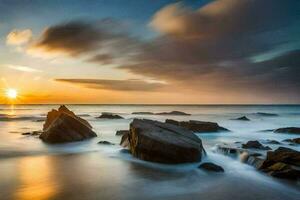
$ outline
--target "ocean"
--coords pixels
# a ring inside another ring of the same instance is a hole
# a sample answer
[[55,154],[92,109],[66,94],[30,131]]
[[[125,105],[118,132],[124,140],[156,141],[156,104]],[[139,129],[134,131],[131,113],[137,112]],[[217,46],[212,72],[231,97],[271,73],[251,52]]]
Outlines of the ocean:
[[[38,137],[21,135],[26,132],[41,130],[47,114],[51,109],[57,109],[60,105],[0,105],[0,199],[118,199],[235,199],[300,199],[300,184],[273,178],[259,172],[251,166],[241,162],[237,158],[233,158],[214,152],[217,144],[233,144],[237,142],[246,142],[250,140],[258,140],[262,142],[269,140],[281,141],[286,139],[298,137],[297,135],[263,132],[266,130],[293,126],[300,127],[300,105],[294,105],[67,105],[68,108],[83,118],[89,121],[98,137],[86,141],[55,145],[44,144]],[[230,130],[232,132],[208,133],[196,134],[202,141],[207,154],[203,161],[210,161],[220,165],[225,169],[225,174],[211,174],[197,168],[199,163],[171,165],[158,164],[139,160],[121,151],[120,136],[114,136],[117,130],[128,130],[129,124],[135,118],[144,118],[162,121],[166,119],[185,120],[196,120],[217,122],[221,126]],[[132,112],[167,112],[176,110],[190,113],[190,116],[153,115],[133,115]],[[96,119],[103,112],[109,112],[118,114],[125,119]],[[300,151],[300,146],[292,146],[287,143],[276,145],[267,144],[273,149],[283,146]],[[110,141],[116,145],[102,145],[96,144],[102,140]],[[231,120],[246,115],[251,121]],[[267,115],[261,113],[274,114]]]

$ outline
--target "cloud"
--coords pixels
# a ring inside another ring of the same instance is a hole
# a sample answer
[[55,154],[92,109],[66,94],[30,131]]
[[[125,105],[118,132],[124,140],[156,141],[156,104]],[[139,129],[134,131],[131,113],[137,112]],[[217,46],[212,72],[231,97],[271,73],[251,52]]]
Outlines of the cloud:
[[69,23],[61,24],[47,28],[36,42],[29,47],[28,52],[32,54],[65,54],[69,55],[74,56],[91,51],[98,48],[100,44],[98,43],[105,37],[103,33],[95,26],[91,24],[82,22],[71,22]]
[[14,30],[9,33],[6,38],[6,44],[9,45],[16,45],[16,46],[25,44],[29,42],[32,37],[32,31],[29,29],[25,29],[23,30]]
[[8,68],[19,71],[28,72],[41,72],[41,70],[33,69],[35,68],[25,66],[17,65],[6,65]]
[[90,62],[105,64],[109,64],[113,63],[113,59],[112,55],[108,54],[98,54],[88,59],[87,61]]
[[137,91],[144,92],[157,91],[165,87],[165,84],[161,83],[152,82],[148,82],[143,80],[134,79],[122,80],[115,80],[95,79],[54,79],[59,82],[63,82],[81,85],[87,88],[98,89],[106,90],[125,91]]

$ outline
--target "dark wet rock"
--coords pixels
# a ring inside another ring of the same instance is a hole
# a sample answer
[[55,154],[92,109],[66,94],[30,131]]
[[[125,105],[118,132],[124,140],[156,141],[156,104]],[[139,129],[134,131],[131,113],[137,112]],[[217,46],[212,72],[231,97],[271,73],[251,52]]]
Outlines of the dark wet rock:
[[229,131],[229,130],[225,128],[220,126],[216,123],[212,122],[208,122],[192,120],[188,121],[178,121],[170,119],[166,119],[166,121],[164,122],[171,124],[183,127],[194,132],[200,133],[207,132],[214,132],[225,131]]
[[265,130],[261,130],[258,132],[273,132],[275,130],[273,129],[269,129]]
[[300,127],[286,127],[284,128],[280,128],[273,131],[276,133],[281,133],[296,134],[300,134]]
[[224,172],[224,169],[220,166],[210,162],[206,162],[206,163],[199,164],[201,165],[197,168],[203,169],[207,171],[220,172]]
[[261,116],[268,117],[274,117],[279,115],[275,113],[269,113],[261,112],[257,112],[256,114]]
[[125,134],[128,134],[129,132],[129,130],[120,130],[116,131],[116,135],[115,133],[116,136],[121,136]]
[[65,106],[61,106],[58,110],[53,110],[48,113],[46,121],[44,125],[43,132],[40,137],[44,142],[51,143],[61,143],[79,141],[93,137],[97,136],[95,132],[91,129],[91,125],[85,120],[75,115],[72,111],[68,110]]
[[141,119],[134,119],[130,126],[130,131],[128,135],[123,135],[121,143],[124,147],[124,144],[128,143],[130,151],[132,155],[143,160],[162,163],[179,163],[196,162],[201,161],[202,154],[204,151],[201,140],[194,134],[190,131],[183,128],[166,123],[151,120]]
[[130,145],[129,140],[129,135],[130,131],[127,133],[123,134],[121,138],[120,145],[126,148],[129,148]]
[[246,121],[250,121],[250,119],[245,116],[243,116],[238,118],[232,119],[235,120]]
[[114,144],[108,141],[99,141],[98,144],[109,145],[114,145]]
[[259,169],[271,175],[272,176],[280,178],[293,179],[300,179],[300,152],[297,151],[292,149],[283,147],[280,147],[274,151],[269,151],[265,160]]
[[295,144],[300,144],[300,138],[293,138],[295,139],[290,139],[282,140],[285,142],[289,142]]
[[256,141],[249,141],[245,144],[242,144],[242,148],[248,149],[251,148],[263,150],[271,150],[271,148],[267,146],[263,146],[260,142]]
[[98,117],[96,118],[107,119],[122,119],[124,118],[116,114],[108,113],[103,113]]
[[281,143],[275,140],[266,140],[266,143],[269,144],[274,144],[278,145],[281,144]]
[[153,115],[156,113],[150,112],[132,112],[132,114],[139,115]]
[[156,115],[190,115],[192,114],[184,113],[186,112],[176,111],[172,111],[170,112],[166,112],[156,113]]
[[34,136],[38,136],[42,134],[44,132],[40,131],[34,131],[30,132],[26,132],[21,134],[23,135],[27,135]]

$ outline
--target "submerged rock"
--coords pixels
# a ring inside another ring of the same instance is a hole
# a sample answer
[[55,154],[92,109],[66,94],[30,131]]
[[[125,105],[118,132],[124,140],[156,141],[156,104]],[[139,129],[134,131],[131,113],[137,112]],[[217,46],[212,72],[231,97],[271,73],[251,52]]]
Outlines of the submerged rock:
[[256,114],[261,116],[270,117],[274,117],[279,115],[275,113],[268,113],[262,112],[258,112]]
[[109,145],[114,145],[114,144],[108,141],[99,141],[98,144]]
[[272,176],[280,178],[293,179],[300,179],[300,152],[299,152],[295,150],[283,147],[280,147],[274,151],[269,151],[265,160],[262,164],[259,169],[271,175]]
[[263,146],[260,142],[256,141],[249,141],[245,144],[242,144],[242,148],[247,148],[245,149],[252,148],[264,150],[271,150],[271,148],[267,146]]
[[116,135],[115,133],[116,136],[121,136],[125,134],[128,134],[129,132],[129,130],[120,130],[116,131]]
[[166,112],[156,113],[156,115],[190,115],[192,114],[184,113],[186,112],[176,111],[172,111],[170,112]]
[[269,144],[281,144],[281,143],[275,140],[266,140],[266,143]]
[[235,120],[248,121],[250,121],[250,119],[245,116],[243,116],[238,118],[232,119]]
[[95,132],[92,131],[91,126],[87,121],[75,115],[72,111],[68,110],[65,106],[61,106],[58,110],[53,110],[48,113],[47,118],[44,124],[43,129],[43,133],[39,136],[44,142],[51,143],[63,143],[68,142],[79,141],[93,137],[97,136]]
[[128,143],[130,151],[132,155],[143,160],[156,162],[163,163],[179,163],[196,162],[201,161],[202,153],[204,153],[202,142],[196,135],[189,131],[180,127],[169,124],[151,120],[141,119],[134,119],[130,126],[130,131],[128,135],[124,134],[121,141],[121,145],[126,146]]
[[150,112],[132,112],[132,114],[139,115],[153,115],[156,113]]
[[116,114],[108,113],[103,113],[98,117],[96,118],[107,119],[122,119],[124,118]]
[[220,126],[216,123],[212,122],[208,122],[192,120],[188,121],[178,121],[170,119],[166,119],[166,121],[164,122],[171,124],[183,127],[188,129],[194,132],[202,133],[203,132],[214,132],[225,131],[229,131],[229,130]]
[[224,172],[224,169],[220,166],[210,162],[206,162],[206,163],[199,164],[201,165],[197,168],[203,169],[209,171],[220,172]]
[[288,139],[282,141],[287,142],[288,142],[296,144],[300,144],[300,138],[296,138],[292,139]]
[[40,135],[44,132],[42,131],[31,131],[33,132],[27,132],[21,134],[23,135],[25,135],[36,136]]
[[280,128],[273,131],[276,133],[283,133],[296,134],[300,134],[300,127],[286,127],[284,128]]

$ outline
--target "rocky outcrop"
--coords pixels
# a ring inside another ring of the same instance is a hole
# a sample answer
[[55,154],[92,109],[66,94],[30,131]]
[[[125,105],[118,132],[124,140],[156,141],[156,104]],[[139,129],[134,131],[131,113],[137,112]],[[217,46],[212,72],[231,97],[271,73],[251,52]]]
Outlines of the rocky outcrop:
[[269,144],[273,144],[277,145],[282,144],[276,140],[266,140],[266,143]]
[[103,113],[98,117],[96,118],[105,119],[122,119],[124,118],[116,114],[108,113]]
[[116,131],[116,135],[115,133],[116,136],[121,136],[125,134],[128,134],[129,132],[129,130],[120,130]]
[[284,128],[280,128],[273,131],[276,133],[281,133],[296,134],[300,134],[300,127],[286,127]]
[[260,142],[256,141],[249,141],[245,144],[242,144],[242,148],[246,148],[247,149],[251,148],[265,150],[271,150],[271,148],[267,146],[263,146]]
[[220,172],[224,172],[224,169],[220,166],[210,162],[205,162],[207,163],[203,163],[197,168],[203,169],[207,171]]
[[166,121],[164,122],[182,127],[183,127],[194,132],[200,133],[211,132],[228,131],[230,130],[220,126],[216,123],[212,122],[208,122],[192,120],[188,121],[178,121],[170,119],[166,119]]
[[132,155],[143,160],[162,163],[179,163],[196,162],[201,161],[201,158],[204,151],[201,140],[195,135],[191,132],[187,130],[180,127],[169,124],[151,120],[141,119],[134,119],[130,126],[130,131],[128,135],[123,135],[121,145],[125,146],[128,144],[130,151]]
[[245,116],[241,116],[243,117],[236,118],[231,120],[235,120],[246,121],[250,121],[250,119]]
[[65,106],[61,106],[58,110],[53,110],[48,113],[47,118],[44,124],[43,133],[39,136],[44,142],[51,143],[61,143],[79,141],[93,137],[97,136],[95,132],[92,131],[91,126],[87,121],[75,115],[72,111],[68,110]]
[[300,179],[300,152],[299,152],[295,150],[283,147],[280,147],[274,151],[269,151],[265,160],[262,164],[259,169],[271,175],[272,176],[280,178],[293,179]]
[[192,115],[184,112],[178,111],[172,111],[170,112],[166,112],[156,113],[156,115],[183,115],[187,116]]

